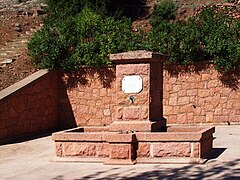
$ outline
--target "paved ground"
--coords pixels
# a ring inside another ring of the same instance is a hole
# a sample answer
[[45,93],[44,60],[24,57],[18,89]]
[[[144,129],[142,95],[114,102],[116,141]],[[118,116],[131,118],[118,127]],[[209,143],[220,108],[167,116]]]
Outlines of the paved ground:
[[90,180],[97,179],[147,179],[240,179],[240,126],[220,126],[216,127],[216,133],[213,135],[217,138],[214,140],[215,156],[203,165],[181,165],[177,164],[171,165],[167,164],[159,165],[149,165],[139,164],[132,166],[116,166],[87,163],[65,163],[53,162],[54,156],[54,144],[49,136],[28,141],[0,146],[0,179],[27,180],[67,180],[90,179]]

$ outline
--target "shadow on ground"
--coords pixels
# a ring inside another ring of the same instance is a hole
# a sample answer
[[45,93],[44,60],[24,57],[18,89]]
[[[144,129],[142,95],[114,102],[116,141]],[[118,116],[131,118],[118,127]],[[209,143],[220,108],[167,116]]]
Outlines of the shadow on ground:
[[[99,171],[95,173],[82,177],[76,178],[73,180],[95,180],[106,179],[104,180],[119,179],[131,180],[142,179],[146,180],[153,179],[226,179],[224,180],[240,179],[240,158],[232,161],[227,162],[223,162],[211,161],[206,164],[202,165],[188,165],[178,168],[173,168],[170,165],[166,166],[171,168],[167,168],[162,165],[158,165],[154,166],[154,170],[152,171],[150,170],[145,172],[137,173],[137,166],[132,168],[130,166],[127,171],[125,167],[117,168],[113,168],[109,170],[105,171]],[[66,177],[59,175],[51,180],[63,180],[68,177]]]
[[53,130],[48,131],[50,130],[48,130],[44,132],[45,131],[38,133],[28,134],[24,135],[11,138],[2,140],[0,140],[0,146],[3,145],[13,144],[20,143],[28,141],[33,140],[40,138],[46,137],[51,135],[54,131],[55,132],[59,130],[57,129]]

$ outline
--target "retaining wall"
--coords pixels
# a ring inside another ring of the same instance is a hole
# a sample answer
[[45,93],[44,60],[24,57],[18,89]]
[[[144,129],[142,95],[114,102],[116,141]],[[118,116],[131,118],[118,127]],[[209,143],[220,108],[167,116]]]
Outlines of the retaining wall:
[[187,124],[210,123],[216,123],[216,124],[229,122],[232,123],[240,122],[240,78],[239,73],[234,73],[223,76],[216,71],[212,65],[201,63],[203,64],[195,64],[195,66],[185,66],[176,65],[166,66],[164,71],[163,92],[163,112],[168,124]]
[[49,72],[45,70],[41,70],[25,79],[7,88],[0,92],[0,139],[10,139],[16,137],[20,137],[29,134],[52,130],[57,128],[57,119],[58,83],[57,78],[58,80],[57,72],[55,71]]
[[[163,80],[163,117],[167,119],[167,124],[197,124],[212,123],[216,124],[229,123],[240,123],[240,78],[239,74],[231,74],[223,76],[216,71],[213,66],[205,63],[200,63],[193,66],[187,66],[173,65],[164,67]],[[77,74],[62,74],[62,86],[60,89],[62,95],[59,99],[60,105],[59,120],[65,125],[70,122],[75,123],[80,126],[91,125],[109,125],[116,117],[115,97],[116,93],[115,86],[116,77],[115,72],[115,68],[113,65],[112,67],[100,69],[82,67]],[[69,106],[71,108],[65,108]]]
[[[75,73],[67,73],[42,70],[27,78],[0,92],[0,139],[5,139],[38,132],[47,131],[51,129],[81,126],[102,126],[111,124],[116,117],[116,104],[115,100],[116,92],[116,70],[114,66],[100,68],[82,67]],[[198,64],[192,67],[186,67],[177,65],[169,67],[165,65],[163,76],[163,115],[167,120],[167,124],[192,124],[213,123],[217,124],[224,123],[240,123],[240,78],[239,74],[231,74],[227,76],[222,76],[214,69],[212,65],[202,64]]]
[[78,72],[74,73],[60,73],[59,92],[59,118],[60,126],[64,127],[85,126],[103,126],[108,125],[112,122],[115,115],[114,111],[116,90],[115,89],[115,81],[116,75],[115,70],[115,66],[110,66],[108,67],[97,68],[85,67],[81,67]]

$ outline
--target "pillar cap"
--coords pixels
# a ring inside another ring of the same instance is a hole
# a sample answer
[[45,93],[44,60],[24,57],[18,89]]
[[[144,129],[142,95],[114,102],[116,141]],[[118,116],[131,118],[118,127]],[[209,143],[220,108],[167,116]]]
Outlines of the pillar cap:
[[115,63],[118,64],[137,64],[142,63],[159,62],[164,62],[167,60],[168,56],[148,51],[143,50],[140,50],[136,51],[132,51],[121,53],[114,54],[110,54],[110,60]]

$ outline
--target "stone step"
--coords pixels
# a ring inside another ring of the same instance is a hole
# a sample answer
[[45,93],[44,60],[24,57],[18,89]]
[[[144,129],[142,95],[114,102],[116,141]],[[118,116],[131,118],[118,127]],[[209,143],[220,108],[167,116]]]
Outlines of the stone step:
[[31,36],[35,33],[32,31],[26,31],[26,34],[30,36]]
[[21,42],[15,42],[7,43],[7,45],[5,46],[12,47],[17,47],[22,48],[26,47],[26,43],[24,42],[23,42],[19,41]]
[[0,60],[9,59],[14,59],[20,56],[22,54],[20,52],[16,52],[16,54],[8,55],[3,55],[5,56],[0,55]]
[[21,34],[18,38],[14,39],[10,42],[7,42],[5,46],[0,49],[0,67],[4,67],[8,64],[12,63],[14,60],[20,56],[23,50],[27,49],[27,44],[31,38],[31,37],[36,31],[40,30],[43,26],[43,24],[40,24],[40,26],[36,26],[35,28],[32,28],[24,34]]
[[0,57],[4,58],[7,57],[15,56],[17,54],[22,54],[20,53],[24,50],[22,49],[17,49],[13,51],[16,53],[7,53],[3,51],[0,51]]
[[7,43],[10,44],[12,43],[13,44],[17,43],[24,44],[28,41],[28,38],[24,37],[23,38],[15,39],[14,41]]
[[0,52],[0,57],[3,57],[8,55],[8,54],[4,52]]
[[0,54],[2,52],[9,51],[13,50],[11,51],[15,50],[13,51],[18,51],[23,49],[23,47],[21,47],[9,46],[11,47],[7,46],[6,47],[2,47],[0,50]]
[[11,59],[0,60],[0,67],[6,67],[7,64],[11,64],[14,60],[14,59],[9,58]]
[[19,38],[17,39],[30,39],[32,37],[30,35],[26,34],[21,34]]
[[18,50],[18,51],[15,49],[11,50],[0,51],[0,55],[3,56],[14,55],[18,52],[22,50]]
[[0,50],[0,54],[9,54],[9,51],[21,52],[22,51],[25,49],[27,49],[27,47],[25,46],[20,46],[22,47],[16,46],[8,46],[10,47],[5,47],[1,49]]

